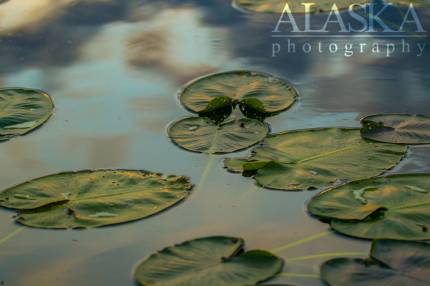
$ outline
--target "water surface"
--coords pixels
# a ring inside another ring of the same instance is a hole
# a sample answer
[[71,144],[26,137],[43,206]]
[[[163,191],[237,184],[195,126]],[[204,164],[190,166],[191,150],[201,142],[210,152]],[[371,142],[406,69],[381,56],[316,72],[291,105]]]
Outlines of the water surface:
[[[249,69],[272,73],[293,82],[300,94],[300,100],[291,110],[268,120],[274,132],[313,127],[336,126],[359,126],[358,119],[367,114],[382,112],[427,113],[430,105],[428,68],[430,51],[420,56],[399,54],[389,58],[367,54],[350,57],[324,54],[283,54],[273,58],[271,33],[277,17],[242,13],[232,8],[228,0],[207,1],[67,0],[12,0],[0,5],[0,85],[6,87],[20,86],[45,90],[53,96],[56,106],[55,114],[46,125],[31,134],[0,144],[0,190],[30,179],[63,171],[104,168],[143,169],[165,173],[189,176],[196,185],[191,197],[181,205],[152,218],[122,225],[91,230],[54,231],[24,228],[13,222],[13,211],[0,210],[0,239],[21,228],[21,232],[0,246],[0,280],[7,285],[107,285],[133,285],[132,269],[140,259],[166,246],[201,236],[224,235],[243,237],[250,248],[275,249],[290,243],[328,230],[328,226],[308,216],[304,205],[316,192],[289,193],[265,190],[254,185],[253,180],[227,173],[222,167],[223,156],[209,156],[187,152],[174,146],[166,136],[166,126],[175,119],[189,115],[176,99],[180,87],[194,78],[209,73],[234,69]],[[332,233],[319,239],[279,253],[285,259],[330,252],[368,252],[370,243]],[[317,286],[321,283],[314,278],[323,259],[310,259],[286,264],[285,274],[274,281],[306,286]],[[430,172],[430,146],[411,147],[406,160],[392,172]],[[430,22],[429,10],[421,10],[424,20]],[[292,273],[310,274],[308,278],[296,277]],[[20,14],[21,5],[26,5],[28,12]]]

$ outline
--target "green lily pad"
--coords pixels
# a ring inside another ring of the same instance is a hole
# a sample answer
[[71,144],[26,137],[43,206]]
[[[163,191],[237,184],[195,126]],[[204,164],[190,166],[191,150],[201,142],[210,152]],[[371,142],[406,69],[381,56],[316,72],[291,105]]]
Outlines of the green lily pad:
[[378,175],[395,166],[405,154],[407,148],[400,145],[370,142],[361,138],[359,129],[332,128],[324,128],[322,129],[314,129],[293,131],[270,135],[264,140],[262,145],[254,148],[249,158],[229,159],[224,160],[225,167],[232,172],[253,173],[258,184],[264,187],[273,189],[294,191],[327,187],[334,183],[351,181]]
[[135,272],[135,278],[142,285],[187,286],[193,285],[216,286],[222,285],[227,286],[252,285],[270,279],[280,272],[283,266],[283,260],[268,252],[260,250],[253,250],[244,252],[244,240],[237,238],[219,236],[217,237],[210,237],[191,240],[175,246],[168,247],[152,255],[138,266]]
[[362,136],[367,139],[381,142],[401,144],[430,144],[430,117],[423,115],[393,114],[382,114],[380,115],[374,115],[366,117],[361,120],[362,126]]
[[175,122],[168,130],[169,135],[173,142],[179,146],[187,150],[200,153],[217,154],[221,154],[233,152],[245,149],[261,141],[269,133],[269,128],[267,124],[253,119],[234,119],[228,120],[220,124],[217,124],[209,118],[201,117],[190,117]]
[[48,176],[33,180],[8,189],[0,193],[0,205],[4,207],[18,210],[17,222],[31,227],[48,228],[81,228],[98,227],[141,219],[161,212],[185,199],[190,193],[192,186],[186,177],[168,176],[142,171],[120,170],[100,170],[96,171],[85,171],[62,173]]
[[430,5],[430,1],[428,0],[391,0],[385,2],[396,4],[402,6],[410,6],[411,2],[415,8],[422,7],[429,7]]
[[218,97],[212,100],[208,105],[204,112],[200,113],[199,116],[201,117],[205,117],[211,119],[215,124],[219,124],[226,120],[228,118],[229,118],[233,111],[234,107],[233,100],[227,97],[223,96],[222,97]]
[[430,244],[423,242],[410,242],[390,240],[378,240],[373,242],[370,257],[366,259],[352,258],[338,258],[332,259],[322,264],[321,269],[322,280],[330,286],[378,286],[382,285],[397,286],[429,286],[430,260]]
[[230,104],[234,106],[240,104],[242,109],[247,109],[248,104],[250,109],[257,109],[258,111],[267,115],[274,115],[287,109],[293,105],[298,95],[294,88],[281,79],[275,77],[269,74],[246,71],[231,71],[222,73],[214,74],[198,79],[192,82],[185,87],[180,96],[180,101],[189,111],[200,114],[220,108]]
[[[301,4],[306,2],[302,1],[290,0],[289,1],[281,0],[233,0],[233,6],[245,11],[255,12],[262,13],[283,13],[287,2],[292,13],[305,13],[305,6]],[[319,0],[321,1],[308,2],[311,3],[316,3],[313,6],[312,4],[310,12],[313,13],[317,13],[328,12],[332,10],[333,4],[336,4],[339,10],[348,9],[350,5],[355,4],[364,4],[369,3],[369,0],[334,0],[330,1],[326,0]]]
[[256,119],[261,121],[265,121],[266,117],[270,116],[269,114],[265,112],[265,109],[263,104],[260,100],[253,98],[247,98],[249,99],[244,99],[239,103],[239,107],[242,113],[245,117],[250,118]]
[[430,238],[430,174],[401,174],[356,181],[322,193],[312,199],[309,205],[310,213],[329,222],[334,230],[349,236],[370,239],[426,240]]
[[47,121],[51,115],[54,108],[53,102],[49,95],[41,91],[21,88],[9,88],[5,89],[0,89],[0,141],[4,141],[16,136],[23,135],[37,128]]

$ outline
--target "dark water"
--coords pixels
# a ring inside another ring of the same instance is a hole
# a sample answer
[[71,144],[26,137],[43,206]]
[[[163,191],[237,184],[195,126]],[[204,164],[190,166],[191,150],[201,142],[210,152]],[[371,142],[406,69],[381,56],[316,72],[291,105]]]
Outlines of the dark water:
[[[202,236],[215,235],[229,235],[243,237],[249,247],[272,250],[328,230],[328,226],[306,215],[305,203],[315,192],[288,193],[264,190],[255,186],[252,180],[222,170],[222,157],[200,155],[186,152],[173,145],[166,136],[166,126],[174,119],[188,115],[176,99],[178,88],[195,77],[214,72],[235,69],[248,69],[269,72],[287,79],[294,84],[300,93],[300,101],[289,111],[269,120],[274,131],[325,126],[358,126],[358,119],[365,114],[384,112],[426,113],[430,106],[429,46],[422,56],[398,53],[389,57],[367,53],[346,57],[342,54],[314,53],[281,54],[273,58],[271,33],[277,17],[244,14],[232,8],[229,0],[200,1],[68,0],[12,0],[0,5],[0,85],[29,87],[45,90],[55,98],[56,115],[42,128],[32,134],[0,144],[0,189],[5,188],[32,178],[62,171],[99,168],[132,168],[189,176],[196,185],[192,196],[183,204],[153,218],[119,226],[83,231],[53,231],[24,228],[13,223],[12,212],[0,209],[0,280],[9,285],[133,285],[132,269],[140,259],[165,246]],[[369,242],[352,239],[331,233],[277,254],[291,261],[286,264],[285,273],[275,281],[307,286],[321,285],[317,278],[319,264],[327,258],[310,258],[305,256],[336,252],[368,252]],[[408,158],[392,172],[430,172],[430,146],[410,148]],[[430,10],[420,10],[424,27],[430,27]],[[15,236],[1,242],[9,233]]]

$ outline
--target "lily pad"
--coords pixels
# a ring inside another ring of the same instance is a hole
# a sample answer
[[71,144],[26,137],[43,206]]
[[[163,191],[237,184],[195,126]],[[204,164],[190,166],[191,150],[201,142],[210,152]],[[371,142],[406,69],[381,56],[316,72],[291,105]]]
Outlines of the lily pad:
[[426,240],[430,239],[430,174],[401,174],[356,181],[322,193],[312,199],[309,205],[309,210],[311,214],[330,222],[332,228],[341,233],[350,236],[369,239]]
[[404,286],[408,285],[419,286],[429,286],[430,260],[430,244],[423,242],[409,242],[390,240],[378,240],[373,242],[370,257],[366,259],[338,258],[332,259],[324,263],[321,267],[321,272],[322,280],[330,286],[378,286],[382,285],[397,286]]
[[234,105],[240,104],[242,109],[246,109],[248,105],[250,109],[257,109],[258,111],[267,115],[274,115],[291,107],[296,100],[297,96],[296,90],[290,85],[284,81],[269,74],[246,71],[232,71],[228,72],[214,74],[198,79],[192,82],[185,87],[180,96],[180,101],[189,111],[200,114],[219,108],[224,107],[229,104]]
[[[292,13],[305,13],[305,6],[301,3],[306,3],[303,1],[291,0],[287,1],[283,0],[233,0],[233,6],[245,11],[255,12],[262,13],[283,13],[287,2]],[[316,3],[311,6],[310,13],[316,13],[329,12],[332,10],[333,4],[336,4],[339,10],[348,9],[350,5],[355,4],[364,4],[369,3],[369,0],[334,0],[330,1],[326,0],[319,0],[321,1],[309,2],[310,3]]]
[[210,102],[205,111],[199,114],[200,117],[205,117],[210,119],[216,123],[214,124],[219,124],[221,123],[231,116],[234,106],[232,99],[223,96],[214,99]]
[[238,238],[218,236],[197,239],[188,241],[181,244],[166,248],[152,255],[138,266],[135,273],[136,280],[142,285],[188,286],[193,285],[217,286],[221,285],[226,286],[251,285],[270,279],[280,272],[283,266],[283,260],[268,252],[259,250],[244,251],[244,241]]
[[430,144],[430,117],[423,115],[393,114],[382,114],[380,115],[374,115],[366,117],[362,119],[362,135],[364,138],[380,142],[394,143],[399,144]]
[[334,183],[345,182],[371,177],[380,174],[396,165],[402,158],[406,151],[406,147],[400,145],[370,142],[361,138],[359,129],[334,128],[324,128],[322,129],[314,129],[291,131],[270,135],[264,140],[262,145],[254,148],[250,157],[243,159],[225,159],[225,166],[230,172],[254,173],[254,177],[258,184],[267,188],[294,191],[326,187]]
[[429,7],[430,5],[430,1],[428,0],[391,0],[386,2],[396,4],[400,6],[410,6],[412,3],[415,8],[422,7]]
[[219,124],[217,124],[209,118],[201,117],[191,117],[177,121],[169,128],[168,132],[170,137],[175,144],[187,150],[200,153],[217,154],[221,154],[233,152],[248,148],[262,140],[269,133],[269,128],[267,124],[254,119],[231,119]]
[[161,212],[185,199],[190,193],[192,186],[186,177],[168,176],[142,171],[120,170],[100,170],[96,171],[84,171],[63,173],[52,175],[29,181],[6,190],[0,193],[0,205],[4,207],[18,210],[17,222],[31,227],[48,228],[81,228],[98,227],[141,219]]
[[41,91],[21,88],[9,88],[5,89],[0,89],[0,141],[4,141],[16,136],[23,135],[37,128],[47,121],[51,115],[54,108],[53,102],[49,95]]

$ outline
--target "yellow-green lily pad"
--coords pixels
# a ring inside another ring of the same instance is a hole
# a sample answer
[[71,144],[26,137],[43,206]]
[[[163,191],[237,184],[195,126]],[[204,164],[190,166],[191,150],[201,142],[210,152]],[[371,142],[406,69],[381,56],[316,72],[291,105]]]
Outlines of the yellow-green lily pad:
[[291,131],[270,135],[263,141],[262,146],[255,147],[248,158],[229,158],[224,161],[226,168],[232,172],[239,172],[245,174],[253,173],[255,179],[259,185],[271,189],[297,191],[301,190],[325,188],[335,183],[346,182],[370,177],[378,175],[398,164],[405,154],[406,147],[399,145],[373,142],[362,139],[359,129],[337,128],[323,128],[321,129],[314,129]]
[[170,137],[173,142],[182,148],[194,152],[212,154],[222,154],[229,153],[245,149],[257,143],[266,137],[269,131],[269,127],[266,123],[253,119],[244,118],[240,119],[229,119],[219,124],[208,118],[204,117],[190,117],[178,121],[172,124],[168,131]]
[[[305,13],[305,6],[302,4],[307,2],[303,1],[291,0],[288,1],[284,0],[233,0],[233,6],[245,11],[255,12],[260,13],[282,13],[287,3],[288,3],[291,13]],[[316,3],[311,6],[310,13],[317,13],[330,12],[332,9],[334,3],[337,7],[340,10],[348,9],[352,4],[364,4],[369,3],[369,0],[335,0],[331,1],[325,0],[319,1],[310,1],[307,3]]]
[[187,178],[179,176],[169,176],[143,171],[121,170],[98,170],[61,173],[32,180],[6,190],[0,193],[0,206],[18,210],[16,221],[27,226],[42,228],[89,228],[122,223],[141,219],[161,212],[175,205],[189,196],[192,186]]
[[47,121],[52,114],[54,107],[53,101],[49,95],[43,92],[38,90],[19,88],[8,88],[4,89],[0,89],[0,141],[4,141],[16,136],[23,135],[30,132],[39,127]]
[[361,119],[362,127],[361,133],[364,138],[380,142],[414,145],[421,144],[430,144],[430,117],[424,115],[402,114],[382,114],[378,115],[372,115]]
[[430,5],[430,1],[428,0],[392,0],[388,1],[384,1],[386,2],[396,4],[400,6],[408,6],[408,7],[412,4],[415,8],[420,7],[429,7]]
[[265,73],[246,71],[229,71],[210,75],[200,78],[188,84],[183,90],[180,95],[180,100],[183,106],[193,113],[204,114],[219,108],[225,108],[226,105],[240,105],[242,110],[256,110],[268,116],[277,114],[291,107],[297,99],[298,95],[295,89],[289,84],[281,79]]

